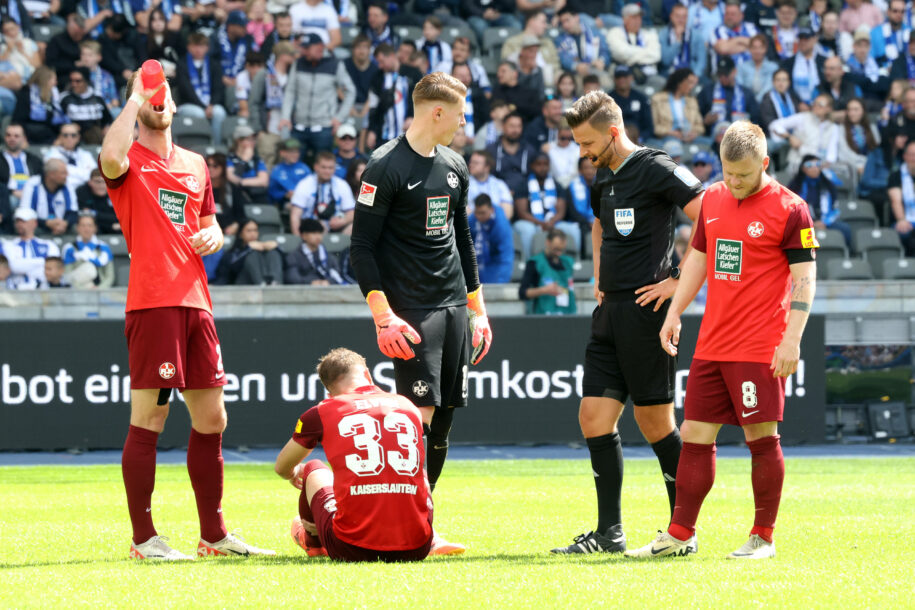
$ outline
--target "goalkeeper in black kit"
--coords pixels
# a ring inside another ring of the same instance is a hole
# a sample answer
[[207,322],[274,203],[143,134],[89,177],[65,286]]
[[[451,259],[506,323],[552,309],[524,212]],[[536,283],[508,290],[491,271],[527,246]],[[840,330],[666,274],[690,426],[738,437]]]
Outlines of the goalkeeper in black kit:
[[[468,363],[477,364],[486,354],[492,342],[467,215],[468,169],[462,157],[447,147],[459,127],[464,125],[466,88],[460,81],[439,71],[425,76],[413,89],[414,119],[407,132],[375,150],[364,172],[356,206],[351,246],[352,267],[372,312],[381,352],[393,359],[396,390],[426,412],[433,412],[427,431],[427,475],[433,490],[447,457],[448,441],[455,408],[466,406],[468,390]],[[436,536],[430,554],[459,554],[465,548]]]

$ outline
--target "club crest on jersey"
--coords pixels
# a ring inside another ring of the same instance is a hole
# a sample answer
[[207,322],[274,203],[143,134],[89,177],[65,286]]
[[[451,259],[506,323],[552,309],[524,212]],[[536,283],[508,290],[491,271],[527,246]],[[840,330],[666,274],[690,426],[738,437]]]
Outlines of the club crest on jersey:
[[160,206],[174,225],[178,225],[182,230],[185,223],[185,208],[188,198],[188,194],[161,188],[158,191],[158,201]]
[[633,232],[635,222],[634,213],[634,208],[620,208],[614,210],[614,224],[618,232],[623,236],[627,236]]
[[449,172],[446,177],[448,185],[452,188],[457,188],[459,185],[459,180],[457,175],[453,172]]
[[749,236],[755,238],[759,238],[764,232],[764,228],[763,224],[759,221],[754,221],[749,224],[747,228],[747,232]]
[[160,377],[164,379],[170,379],[174,377],[176,373],[176,368],[174,364],[170,362],[165,362],[160,365],[158,372]]
[[429,392],[429,387],[427,383],[421,380],[417,380],[412,386],[412,390],[414,395],[418,397],[423,397]]
[[362,181],[359,195],[358,196],[357,201],[367,206],[373,206],[376,192],[377,192],[377,186]]
[[193,192],[198,192],[200,189],[200,184],[196,177],[192,175],[188,175],[182,180],[185,185]]

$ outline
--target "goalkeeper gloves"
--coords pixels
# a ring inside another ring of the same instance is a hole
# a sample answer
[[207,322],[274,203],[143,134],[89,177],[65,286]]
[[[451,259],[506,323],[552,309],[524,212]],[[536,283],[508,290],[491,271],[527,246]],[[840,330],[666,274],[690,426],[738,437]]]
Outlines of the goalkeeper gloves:
[[394,314],[384,293],[373,289],[368,295],[366,299],[372,313],[376,328],[379,349],[384,355],[391,358],[412,359],[415,355],[408,341],[414,344],[420,343],[421,339],[416,330],[403,320]]
[[482,285],[474,291],[468,294],[468,306],[473,350],[471,358],[471,364],[475,365],[479,363],[488,352],[492,341],[492,333],[486,311],[482,293]]

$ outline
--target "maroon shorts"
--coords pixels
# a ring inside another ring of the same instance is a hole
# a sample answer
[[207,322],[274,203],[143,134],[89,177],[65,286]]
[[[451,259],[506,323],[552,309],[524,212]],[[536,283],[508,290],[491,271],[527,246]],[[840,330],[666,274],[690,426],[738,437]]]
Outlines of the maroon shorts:
[[749,362],[727,362],[703,360],[694,358],[688,375],[683,417],[688,420],[741,426],[772,421],[782,421],[785,401],[785,377],[775,378],[768,364]]
[[325,486],[312,497],[311,508],[320,541],[331,559],[348,562],[372,562],[376,561],[395,562],[422,561],[428,555],[432,544],[432,535],[424,545],[416,549],[399,551],[382,551],[367,549],[344,542],[337,537],[333,529],[333,521],[336,510],[336,504],[332,486]]
[[226,384],[220,347],[212,315],[203,309],[183,307],[164,307],[132,311],[126,314],[125,334],[127,339],[131,385],[132,389],[158,389],[162,388],[199,389],[218,387]]

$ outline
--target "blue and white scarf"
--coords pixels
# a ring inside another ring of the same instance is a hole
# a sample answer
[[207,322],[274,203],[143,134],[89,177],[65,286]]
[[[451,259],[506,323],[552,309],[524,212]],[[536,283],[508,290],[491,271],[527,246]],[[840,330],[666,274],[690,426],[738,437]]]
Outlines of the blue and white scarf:
[[305,244],[302,244],[302,250],[309,262],[321,278],[328,280],[335,284],[341,284],[345,283],[337,270],[332,267],[328,264],[328,254],[326,248],[323,244],[319,244],[316,261],[315,253]]
[[394,103],[385,116],[385,121],[383,126],[382,137],[385,140],[390,140],[400,135],[403,130],[403,125],[407,115],[407,95],[409,95],[407,78],[395,72],[395,73],[385,73],[385,89],[394,89]]
[[8,152],[5,151],[3,154],[10,170],[8,186],[9,190],[21,190],[30,177],[26,159],[26,155],[24,151],[20,151],[19,155],[14,157]]
[[[84,0],[87,15],[85,16],[91,19],[97,15],[101,9],[98,3],[98,0]],[[121,0],[107,0],[106,5],[103,9],[110,9],[116,14],[124,14],[124,9]],[[92,33],[94,38],[103,34],[104,30],[103,22],[101,22]]]
[[868,57],[864,65],[853,55],[850,55],[847,60],[847,65],[852,73],[861,73],[871,82],[876,83],[880,75],[880,69],[874,58],[869,56]]
[[[738,30],[733,30],[723,24],[715,30],[718,40],[734,38],[735,37],[745,37],[750,38],[758,32],[754,25],[743,22]],[[744,52],[730,55],[736,64],[751,60],[751,56],[748,50]],[[709,42],[709,48],[713,47],[714,40]]]
[[676,44],[680,44],[680,49],[674,60],[671,69],[673,70],[685,67],[690,67],[690,53],[691,31],[689,27],[685,28],[681,41],[677,40],[676,35],[672,27],[669,27],[669,45],[673,48]]
[[276,71],[274,59],[272,56],[266,67],[267,71],[265,82],[266,92],[265,94],[266,100],[265,104],[267,109],[274,109],[282,107],[284,92],[284,88],[280,84]]
[[867,141],[865,129],[862,125],[857,124],[852,126],[851,130],[852,142],[856,153],[863,155],[867,155]]
[[590,189],[583,177],[579,175],[569,184],[569,191],[573,205],[577,212],[590,222],[593,220],[593,212],[590,202]]
[[905,52],[911,32],[910,28],[904,24],[900,29],[894,32],[890,23],[887,20],[878,31],[884,42],[884,55],[889,63],[893,61],[901,54]]
[[205,57],[202,61],[202,68],[198,70],[190,53],[186,54],[186,60],[190,81],[197,96],[204,106],[210,106],[212,91],[210,80],[210,75],[209,58]]
[[557,190],[553,178],[548,176],[545,180],[542,188],[537,178],[533,174],[529,176],[528,183],[530,213],[537,219],[541,221],[547,221],[551,219],[555,213],[557,201]]
[[878,125],[883,128],[902,111],[902,107],[900,103],[896,103],[891,100],[885,104],[884,108],[887,112],[887,119],[883,119],[883,115],[881,112],[881,117],[878,122]]
[[495,143],[498,139],[500,135],[493,121],[489,121],[486,125],[486,145],[488,146]]
[[795,55],[792,73],[792,81],[794,90],[803,102],[810,104],[816,90],[820,84],[819,77],[816,65],[815,55],[808,59],[802,54]]
[[600,51],[600,40],[589,27],[582,25],[582,32],[575,40],[580,60],[585,63],[591,63],[599,57]]
[[373,29],[369,27],[366,27],[365,32],[369,39],[371,44],[371,52],[374,58],[374,52],[378,45],[385,43],[390,44],[394,46],[395,40],[393,35],[389,26],[385,26],[385,27],[381,34],[376,35]]
[[[43,182],[40,182],[32,192],[32,196],[28,206],[37,212],[39,218],[50,219],[63,219],[68,211],[77,211],[76,201],[73,200],[70,195],[70,189],[65,185],[61,187],[53,194],[48,192]],[[44,193],[44,197],[40,196]]]
[[803,180],[799,196],[812,207],[816,204],[808,199],[811,189],[815,189],[819,195],[818,199],[819,209],[819,218],[828,226],[832,225],[838,216],[840,211],[834,208],[830,189],[820,184],[820,180],[808,177]]
[[442,45],[441,41],[432,41],[424,40],[422,50],[426,55],[428,59],[430,72],[435,69],[443,59]]
[[674,95],[669,93],[669,103],[673,120],[673,130],[677,130],[681,131],[685,134],[691,132],[691,126],[685,115],[685,98],[676,99]]
[[821,27],[822,19],[815,11],[811,10],[810,9],[809,14],[810,27],[815,33],[819,33]]
[[907,73],[907,77],[911,84],[911,82],[915,81],[915,62],[911,55],[906,54]]
[[[721,120],[727,119],[727,109],[726,92],[720,81],[717,82],[713,91],[713,111],[717,112],[722,116]],[[733,96],[731,104],[731,117],[735,114],[746,114],[746,100],[740,85],[733,87]]]
[[469,88],[465,99],[465,121],[466,123],[464,127],[465,135],[469,138],[473,138],[475,134],[474,123],[474,108],[472,98],[471,91]]
[[905,209],[905,219],[911,223],[915,222],[915,185],[913,185],[913,180],[906,163],[900,164],[900,170],[902,197]]
[[49,112],[51,115],[51,123],[57,125],[69,122],[67,118],[63,113],[60,106],[60,95],[59,90],[55,87],[51,89],[51,100],[47,103],[41,99],[40,89],[37,85],[31,84],[29,89],[30,101],[30,120],[36,122],[47,122]]
[[217,40],[220,48],[221,64],[225,76],[233,78],[244,68],[245,58],[248,48],[246,40],[244,36],[238,39],[234,44],[229,40],[224,24],[217,32]]

